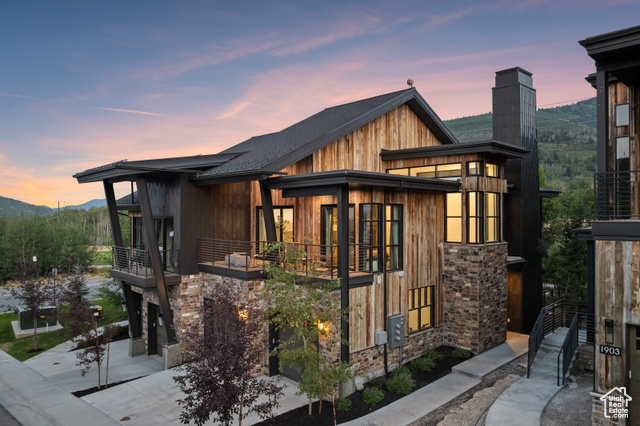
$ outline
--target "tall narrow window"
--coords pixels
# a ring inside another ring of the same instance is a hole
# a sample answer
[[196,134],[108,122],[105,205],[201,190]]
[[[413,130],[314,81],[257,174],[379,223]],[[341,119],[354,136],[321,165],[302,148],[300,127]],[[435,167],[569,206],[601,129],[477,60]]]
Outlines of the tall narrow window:
[[[293,207],[273,207],[274,215],[274,219],[276,230],[276,236],[278,241],[293,242],[294,236],[294,222]],[[267,237],[264,218],[264,213],[262,207],[258,207],[258,240],[263,242],[267,241]]]
[[433,327],[434,323],[434,293],[434,286],[427,286],[409,290],[408,299],[408,325],[409,333],[412,333]]
[[500,232],[501,228],[501,223],[500,194],[498,193],[487,192],[485,195],[485,242],[489,243],[492,242],[499,242],[501,238]]
[[[337,206],[321,206],[321,255],[325,258],[324,261],[332,264],[337,268],[338,220],[338,215]],[[349,207],[349,268],[355,269],[355,207],[351,204]]]
[[457,192],[446,193],[445,219],[446,233],[446,242],[462,243],[462,193]]
[[378,272],[381,270],[381,228],[382,206],[379,204],[360,204],[360,235],[359,266],[361,271]]
[[386,270],[396,270],[402,268],[402,228],[403,216],[402,205],[394,204],[386,205],[385,213],[386,243],[385,251],[386,255]]
[[482,232],[483,228],[482,223],[483,210],[482,206],[483,202],[482,192],[467,192],[467,242],[473,244],[483,243]]

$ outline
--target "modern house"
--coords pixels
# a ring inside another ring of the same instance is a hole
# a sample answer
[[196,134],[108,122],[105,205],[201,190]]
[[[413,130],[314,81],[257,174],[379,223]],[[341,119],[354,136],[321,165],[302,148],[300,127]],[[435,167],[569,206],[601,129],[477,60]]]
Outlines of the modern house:
[[[592,397],[594,424],[639,424],[640,415],[640,174],[640,26],[586,38],[580,42],[596,65],[596,72],[586,79],[597,90],[597,171],[595,178],[594,220],[591,228],[583,231],[583,238],[587,240],[589,261],[589,300],[596,319],[595,388]],[[617,418],[604,412],[601,397],[613,389],[622,387],[627,389],[630,419]]]
[[[329,357],[350,362],[358,375],[381,373],[385,368],[444,344],[482,352],[505,341],[508,328],[520,332],[534,322],[542,305],[539,259],[535,252],[541,231],[535,118],[536,106],[531,74],[519,68],[497,72],[494,93],[494,140],[460,143],[414,87],[330,108],[280,131],[252,138],[214,155],[112,163],[73,175],[80,183],[103,182],[114,233],[114,265],[111,274],[123,282],[131,333],[131,355],[162,353],[167,367],[179,362],[180,336],[186,330],[198,326],[198,311],[206,288],[217,285],[235,286],[245,294],[260,292],[264,283],[263,264],[271,259],[263,253],[267,242],[284,241],[303,248],[308,263],[318,266],[319,279],[340,279],[341,306],[359,306],[348,322],[335,324],[352,344],[319,349]],[[132,247],[123,247],[117,211],[126,211],[132,221]],[[405,319],[400,343],[385,336],[391,317]],[[116,201],[113,184],[131,181],[131,195]],[[265,358],[264,373],[277,374],[277,360]],[[273,329],[268,339],[272,345],[280,336]]]

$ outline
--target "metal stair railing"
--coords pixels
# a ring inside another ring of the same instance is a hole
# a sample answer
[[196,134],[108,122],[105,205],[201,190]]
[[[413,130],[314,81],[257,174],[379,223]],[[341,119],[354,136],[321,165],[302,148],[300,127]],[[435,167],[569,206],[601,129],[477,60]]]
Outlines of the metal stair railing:
[[[592,344],[594,324],[593,315],[585,312],[576,312],[574,316],[558,356],[557,365],[557,385],[560,386],[560,377],[564,386],[566,377],[568,371],[579,343],[588,344]],[[560,362],[561,356],[563,365],[561,377],[560,373]],[[581,338],[580,334],[580,330],[585,330]]]
[[527,368],[527,378],[529,378],[532,364],[545,336],[563,325],[563,301],[559,300],[542,308],[542,309],[532,329],[529,339],[529,344]]

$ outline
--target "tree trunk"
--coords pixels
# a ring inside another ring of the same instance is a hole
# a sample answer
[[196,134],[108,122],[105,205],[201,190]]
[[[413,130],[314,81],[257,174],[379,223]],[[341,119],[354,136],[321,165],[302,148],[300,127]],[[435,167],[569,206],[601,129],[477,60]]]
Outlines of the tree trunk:
[[241,394],[239,411],[239,415],[238,422],[239,422],[238,426],[242,426],[242,416],[243,406],[244,394]]
[[34,351],[37,351],[37,336],[38,320],[36,312],[36,310],[34,310]]
[[107,345],[107,350],[106,367],[105,386],[105,390],[108,386],[108,376],[109,364],[110,346],[110,341]]

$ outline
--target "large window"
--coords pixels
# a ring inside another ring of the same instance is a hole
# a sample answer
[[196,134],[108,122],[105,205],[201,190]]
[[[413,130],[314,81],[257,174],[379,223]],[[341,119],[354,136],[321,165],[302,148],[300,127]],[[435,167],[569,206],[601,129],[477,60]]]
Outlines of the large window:
[[499,242],[501,239],[501,217],[500,194],[498,193],[487,192],[485,195],[485,242],[489,243],[492,242]]
[[433,327],[434,323],[434,308],[433,304],[434,296],[434,286],[427,286],[409,290],[408,299],[408,321],[409,333],[413,333]]
[[385,254],[386,252],[386,270],[393,270],[402,269],[402,234],[403,212],[402,205],[394,204],[386,205],[385,217],[386,239]]
[[360,231],[360,264],[362,270],[373,272],[379,272],[381,269],[381,256],[382,252],[381,247],[381,229],[382,205],[378,204],[360,204],[359,226]]
[[482,223],[483,211],[483,201],[482,192],[467,192],[467,243],[476,244],[484,242],[482,233],[483,229]]
[[[338,224],[338,215],[337,206],[333,205],[329,206],[321,206],[321,254],[325,259],[326,263],[332,261],[333,265],[337,265]],[[349,207],[349,266],[352,270],[355,266],[355,207],[351,204]]]
[[497,164],[487,163],[485,168],[486,170],[486,176],[488,177],[499,178],[500,176],[500,168]]
[[462,241],[462,193],[458,192],[446,193],[445,222],[446,242],[461,243]]
[[[276,236],[278,241],[293,242],[294,238],[294,222],[293,207],[273,207],[274,215],[274,219],[276,230]],[[258,240],[263,242],[268,240],[267,237],[264,218],[264,213],[262,207],[258,207]]]

